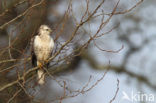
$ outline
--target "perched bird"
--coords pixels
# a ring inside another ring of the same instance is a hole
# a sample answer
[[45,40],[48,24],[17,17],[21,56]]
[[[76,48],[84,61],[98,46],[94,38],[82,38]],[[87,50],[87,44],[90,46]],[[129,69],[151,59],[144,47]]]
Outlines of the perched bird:
[[[32,40],[32,64],[33,66],[37,66],[40,68],[37,71],[38,83],[42,85],[43,83],[44,85],[45,79],[44,81],[45,77],[45,70],[44,68],[48,68],[49,63],[47,63],[48,62],[47,61],[51,56],[54,45],[54,43],[53,39],[50,35],[52,31],[47,25],[41,25],[38,31],[38,33]],[[46,67],[43,66],[44,62],[45,64],[46,62],[47,64]]]

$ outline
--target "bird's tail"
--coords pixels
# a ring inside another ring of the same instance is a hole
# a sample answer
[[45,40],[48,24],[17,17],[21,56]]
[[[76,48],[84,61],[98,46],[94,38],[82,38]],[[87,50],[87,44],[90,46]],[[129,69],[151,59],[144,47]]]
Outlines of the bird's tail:
[[38,82],[40,85],[44,84],[45,80],[45,75],[44,70],[40,69],[37,71],[38,78]]

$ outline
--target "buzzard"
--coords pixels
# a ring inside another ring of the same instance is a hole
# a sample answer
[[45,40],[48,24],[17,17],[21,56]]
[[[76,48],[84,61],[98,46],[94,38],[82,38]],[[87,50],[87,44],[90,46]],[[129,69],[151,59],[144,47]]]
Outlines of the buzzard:
[[[47,25],[41,25],[38,31],[38,33],[32,40],[32,64],[34,67],[37,66],[40,68],[37,71],[37,73],[38,83],[42,85],[43,84],[44,84],[45,73],[44,69],[45,71],[43,64],[47,63],[47,61],[51,56],[54,45],[54,43],[53,39],[50,35],[52,31]],[[46,66],[47,69],[49,64],[49,62]]]

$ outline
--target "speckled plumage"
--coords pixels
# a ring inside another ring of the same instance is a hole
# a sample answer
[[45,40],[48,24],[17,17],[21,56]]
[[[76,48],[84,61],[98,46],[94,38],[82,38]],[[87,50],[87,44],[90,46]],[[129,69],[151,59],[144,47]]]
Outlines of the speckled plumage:
[[[44,64],[51,56],[52,51],[54,46],[54,42],[51,36],[50,37],[51,30],[48,26],[44,25],[41,25],[39,29],[39,31],[38,35],[37,35],[34,37],[32,43],[33,41],[32,46],[32,65],[35,66],[39,66],[40,64]],[[44,84],[44,70],[43,68],[39,68],[38,73],[38,80],[39,78],[38,83],[40,84]]]

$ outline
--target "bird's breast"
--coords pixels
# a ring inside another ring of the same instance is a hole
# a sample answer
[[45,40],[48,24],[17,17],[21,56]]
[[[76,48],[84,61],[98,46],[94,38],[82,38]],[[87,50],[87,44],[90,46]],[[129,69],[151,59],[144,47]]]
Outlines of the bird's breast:
[[39,36],[35,38],[34,43],[34,48],[37,59],[37,60],[41,61],[45,61],[45,60],[49,59],[50,56],[54,45],[53,45],[51,41],[53,39],[49,38],[45,39],[47,40],[40,38]]

